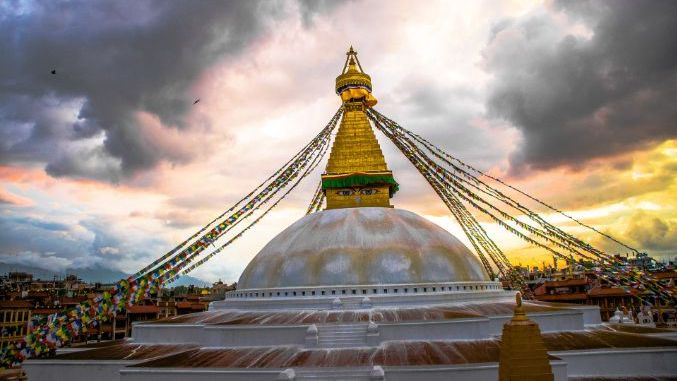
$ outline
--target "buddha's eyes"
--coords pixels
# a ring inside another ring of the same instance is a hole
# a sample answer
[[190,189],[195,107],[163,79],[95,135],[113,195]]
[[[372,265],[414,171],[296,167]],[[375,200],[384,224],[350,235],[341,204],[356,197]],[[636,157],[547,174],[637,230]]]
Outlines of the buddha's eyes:
[[376,189],[372,188],[368,188],[364,189],[359,189],[361,190],[353,189],[343,189],[336,191],[336,194],[340,196],[349,196],[357,194],[366,195],[373,195],[378,193],[380,192]]
[[354,191],[349,189],[344,189],[336,192],[337,195],[342,196],[349,196],[354,194]]

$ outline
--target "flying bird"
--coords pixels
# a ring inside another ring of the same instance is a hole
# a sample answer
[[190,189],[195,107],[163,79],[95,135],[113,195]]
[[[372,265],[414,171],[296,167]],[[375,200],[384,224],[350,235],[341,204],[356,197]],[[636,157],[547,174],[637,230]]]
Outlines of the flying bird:
[[193,102],[193,105],[195,105],[200,102],[200,99],[199,98],[197,99]]
[[55,75],[56,73],[56,69],[52,69],[51,72],[52,75]]

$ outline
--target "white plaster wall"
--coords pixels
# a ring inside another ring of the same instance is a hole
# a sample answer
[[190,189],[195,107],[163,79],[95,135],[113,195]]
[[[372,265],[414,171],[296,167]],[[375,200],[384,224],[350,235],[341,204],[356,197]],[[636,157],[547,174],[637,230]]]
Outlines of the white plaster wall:
[[[551,312],[528,313],[527,317],[538,324],[542,333],[548,332],[571,331],[582,330],[585,328],[584,321],[584,315],[583,311],[577,310],[560,310]],[[490,331],[492,335],[499,335],[502,333],[503,325],[513,318],[512,314],[502,316],[490,316]]]
[[297,344],[301,345],[305,344],[305,335],[309,325],[285,325],[283,326],[241,326],[237,327],[211,326],[205,327],[205,335],[206,340],[200,344],[207,346],[226,347],[261,346],[267,346]]
[[201,344],[206,342],[204,325],[200,324],[154,324],[138,324],[133,326],[133,341],[136,343],[152,343],[191,344],[189,343]]
[[602,323],[601,318],[600,308],[598,306],[586,305],[581,305],[579,306],[567,306],[567,308],[571,308],[577,310],[582,311],[584,315],[584,325],[597,325]]
[[119,371],[125,366],[138,363],[138,361],[100,361],[78,360],[28,360],[21,365],[30,381],[61,381],[65,380],[72,381],[89,381],[93,380],[100,381],[115,381],[119,380]]
[[551,352],[550,354],[559,357],[568,363],[569,376],[600,376],[611,377],[620,376],[624,377],[639,376],[677,376],[677,348],[656,347],[658,348],[645,348],[615,349]]
[[423,321],[379,324],[378,329],[380,341],[397,340],[451,340],[480,339],[489,338],[491,334],[490,330],[489,319],[485,318],[478,318],[476,319],[459,319],[440,321]]
[[[210,380],[233,381],[256,381],[263,380],[274,381],[283,369],[250,369],[246,370],[242,369],[191,369],[191,370],[171,368],[143,369],[128,369],[121,370],[120,381],[175,381],[184,380],[197,381]],[[483,364],[473,364],[449,366],[388,367],[384,367],[386,381],[408,381],[415,380],[438,381],[496,381],[498,377],[498,363],[485,363]],[[324,380],[331,379],[332,373],[339,379],[346,379],[345,374],[350,372],[351,368],[318,368],[316,376]],[[551,363],[555,377],[555,381],[567,381],[566,363],[562,361],[552,361]],[[309,368],[296,370],[297,379],[308,379],[313,376],[314,370]],[[357,375],[362,369],[355,368]]]
[[[386,381],[409,381],[414,380],[437,381],[494,381],[498,380],[498,363],[485,363],[483,364],[474,364],[447,366],[407,367],[384,367]],[[568,381],[567,364],[563,361],[551,361],[551,364],[555,381]]]
[[143,368],[128,368],[120,371],[120,381],[210,381],[215,380],[226,381],[274,381],[283,369],[187,369],[165,368],[141,369]]

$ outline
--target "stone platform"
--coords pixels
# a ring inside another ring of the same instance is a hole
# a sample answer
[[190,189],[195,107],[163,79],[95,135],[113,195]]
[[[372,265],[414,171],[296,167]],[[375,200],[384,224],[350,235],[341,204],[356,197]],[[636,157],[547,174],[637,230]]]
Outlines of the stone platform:
[[[62,353],[51,359],[26,361],[24,367],[31,381],[63,379],[76,380],[267,380],[315,379],[330,380],[449,380],[496,381],[498,373],[498,340],[503,324],[511,318],[514,306],[513,293],[485,289],[471,296],[452,293],[435,293],[411,298],[401,295],[380,295],[368,298],[349,295],[339,299],[330,297],[254,298],[244,300],[236,298],[215,303],[205,312],[133,325],[133,339],[100,347]],[[529,317],[540,325],[556,379],[627,374],[631,372],[644,376],[666,377],[677,374],[677,342],[672,331],[631,329],[600,324],[598,307],[525,302],[524,306]]]

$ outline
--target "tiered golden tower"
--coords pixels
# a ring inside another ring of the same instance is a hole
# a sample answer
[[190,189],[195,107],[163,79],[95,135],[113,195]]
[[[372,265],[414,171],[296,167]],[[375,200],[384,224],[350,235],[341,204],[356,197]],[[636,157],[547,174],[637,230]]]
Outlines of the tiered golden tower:
[[322,187],[327,199],[327,209],[362,207],[391,207],[389,200],[398,189],[398,185],[387,166],[381,149],[367,118],[365,110],[378,102],[371,94],[372,88],[370,76],[363,72],[355,51],[350,46],[342,73],[336,79],[336,92],[343,100],[344,112],[329,158],[326,171],[322,176]]
[[503,329],[500,346],[499,373],[499,381],[553,381],[554,377],[548,354],[538,325],[526,317],[519,291],[516,295],[516,305],[514,316],[511,321],[505,324]]

